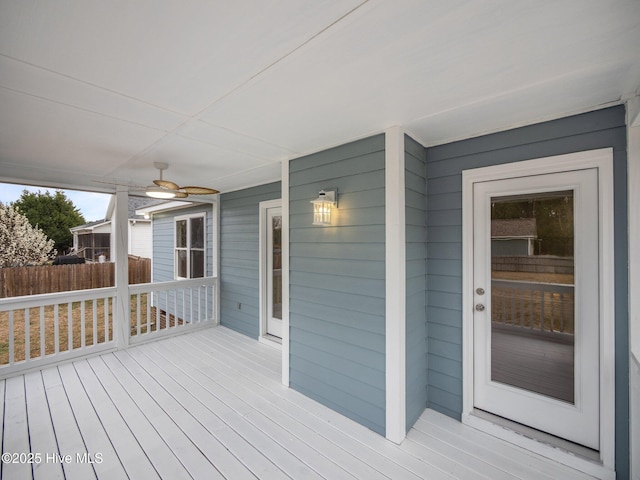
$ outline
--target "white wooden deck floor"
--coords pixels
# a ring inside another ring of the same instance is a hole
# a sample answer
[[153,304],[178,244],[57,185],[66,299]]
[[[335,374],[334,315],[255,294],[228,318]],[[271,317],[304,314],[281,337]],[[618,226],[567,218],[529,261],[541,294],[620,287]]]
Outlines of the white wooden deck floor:
[[[494,438],[427,409],[400,447],[280,383],[280,352],[220,326],[7,379],[0,383],[0,404],[3,454],[32,454],[33,463],[2,463],[2,479],[156,479],[331,479],[527,479],[584,479],[589,477]],[[88,452],[95,463],[83,461]]]

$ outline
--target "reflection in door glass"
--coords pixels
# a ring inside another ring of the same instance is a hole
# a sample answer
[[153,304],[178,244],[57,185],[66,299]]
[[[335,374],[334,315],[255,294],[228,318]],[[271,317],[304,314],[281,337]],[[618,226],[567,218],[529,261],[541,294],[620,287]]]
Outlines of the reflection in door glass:
[[272,263],[272,304],[273,308],[272,315],[273,318],[282,319],[282,248],[281,244],[282,216],[272,216],[272,236],[273,240]]
[[491,380],[572,403],[574,403],[574,212],[573,190],[491,198]]

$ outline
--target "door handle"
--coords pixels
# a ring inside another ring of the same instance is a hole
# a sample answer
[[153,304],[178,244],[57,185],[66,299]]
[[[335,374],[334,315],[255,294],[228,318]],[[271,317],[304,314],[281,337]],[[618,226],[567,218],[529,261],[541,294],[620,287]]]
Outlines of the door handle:
[[475,305],[475,309],[476,311],[481,312],[485,310],[485,308],[484,304],[479,303]]

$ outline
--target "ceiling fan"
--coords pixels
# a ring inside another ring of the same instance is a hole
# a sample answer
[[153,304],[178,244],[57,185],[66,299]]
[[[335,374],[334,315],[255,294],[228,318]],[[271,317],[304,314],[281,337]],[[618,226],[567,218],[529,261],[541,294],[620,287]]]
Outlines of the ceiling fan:
[[174,198],[186,198],[190,195],[203,195],[220,193],[219,191],[214,189],[196,186],[187,186],[181,187],[171,181],[163,179],[163,170],[168,169],[168,164],[161,162],[154,162],[154,167],[160,171],[159,178],[153,181],[153,185],[148,186],[145,191],[145,195],[155,198],[167,199]]

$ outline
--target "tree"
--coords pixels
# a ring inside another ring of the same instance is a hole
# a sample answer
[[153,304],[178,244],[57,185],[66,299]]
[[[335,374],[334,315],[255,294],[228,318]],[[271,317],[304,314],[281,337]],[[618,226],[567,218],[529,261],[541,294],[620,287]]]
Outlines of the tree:
[[32,226],[27,218],[11,205],[5,205],[0,201],[0,268],[42,264],[53,256],[54,252],[53,248],[54,244],[53,240],[48,239],[41,230]]
[[45,233],[47,237],[53,240],[56,250],[62,254],[73,245],[73,237],[70,228],[87,223],[77,207],[66,196],[64,192],[57,190],[53,196],[49,191],[33,193],[24,190],[20,198],[11,205],[19,209],[21,213],[27,217],[32,226],[40,228]]

